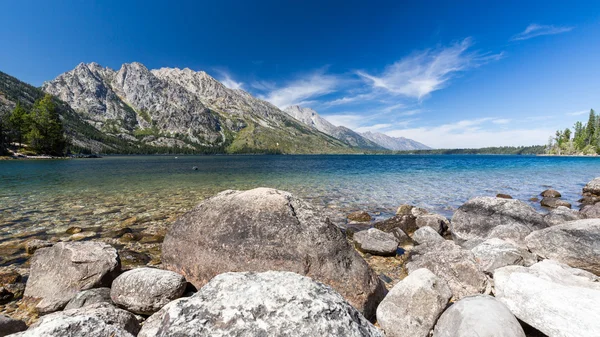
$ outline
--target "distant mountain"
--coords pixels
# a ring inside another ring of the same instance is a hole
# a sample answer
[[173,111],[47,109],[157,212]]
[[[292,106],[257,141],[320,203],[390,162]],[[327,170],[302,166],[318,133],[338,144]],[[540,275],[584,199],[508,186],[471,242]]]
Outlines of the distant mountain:
[[362,136],[358,133],[352,130],[342,126],[336,126],[332,124],[312,109],[295,105],[285,108],[284,112],[301,122],[317,130],[333,137],[353,147],[357,147],[362,149],[379,150],[383,150],[384,148],[376,143]]
[[362,133],[362,136],[374,142],[387,149],[395,151],[412,150],[426,150],[431,148],[423,144],[413,140],[407,138],[401,137],[393,137],[380,133],[374,133],[369,131],[369,132]]
[[42,89],[68,103],[79,116],[103,134],[146,147],[167,148],[178,148],[196,151],[207,151],[237,153],[262,152],[291,153],[346,153],[355,151],[345,143],[298,122],[268,102],[255,98],[246,92],[228,88],[204,72],[187,69],[167,68],[149,70],[140,63],[125,64],[118,70],[102,67],[95,63],[86,64],[81,63],[74,70],[67,72],[44,84]]

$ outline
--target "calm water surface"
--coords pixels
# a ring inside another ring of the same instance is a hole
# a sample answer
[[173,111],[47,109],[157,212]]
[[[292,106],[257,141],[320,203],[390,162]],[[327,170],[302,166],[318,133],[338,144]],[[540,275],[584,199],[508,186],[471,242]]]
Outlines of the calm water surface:
[[[178,156],[109,157],[98,159],[0,161],[0,243],[31,238],[43,238],[62,233],[70,226],[109,228],[127,222],[143,228],[163,227],[204,198],[226,189],[248,189],[261,186],[271,187],[289,191],[325,208],[328,213],[340,223],[348,211],[361,209],[373,212],[381,212],[381,217],[389,216],[399,204],[410,203],[450,216],[455,209],[471,197],[482,195],[494,195],[501,192],[526,201],[550,186],[563,193],[563,198],[575,204],[586,182],[600,175],[600,158],[513,156],[471,156],[467,155],[423,156],[333,156]],[[532,206],[539,208],[539,204],[531,202]]]

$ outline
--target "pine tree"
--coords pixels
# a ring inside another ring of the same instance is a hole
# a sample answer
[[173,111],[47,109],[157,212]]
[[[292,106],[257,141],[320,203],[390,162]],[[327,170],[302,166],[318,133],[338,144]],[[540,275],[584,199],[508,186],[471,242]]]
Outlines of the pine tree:
[[595,145],[594,142],[596,134],[596,117],[595,113],[593,109],[591,109],[590,112],[588,122],[586,125],[585,138],[586,145]]
[[11,127],[17,135],[17,139],[20,147],[23,143],[23,135],[27,133],[28,121],[29,117],[27,112],[18,101],[16,106],[10,115],[8,119]]
[[574,135],[573,140],[575,147],[576,150],[581,151],[585,146],[585,132],[583,124],[579,121],[575,123],[574,128]]
[[63,126],[54,103],[51,95],[46,94],[43,98],[35,102],[31,112],[29,120],[30,124],[30,129],[28,136],[31,147],[37,152],[42,154],[57,155],[63,155],[66,146],[66,142],[63,131]]

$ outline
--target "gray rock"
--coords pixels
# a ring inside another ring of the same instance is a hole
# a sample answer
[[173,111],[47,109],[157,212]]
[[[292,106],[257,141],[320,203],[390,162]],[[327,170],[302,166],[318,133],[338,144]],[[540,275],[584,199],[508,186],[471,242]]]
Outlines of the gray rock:
[[487,240],[470,250],[474,255],[481,268],[484,272],[493,273],[494,270],[509,265],[529,265],[533,264],[537,261],[533,255],[525,250],[521,249],[510,243],[500,239],[494,238]]
[[549,226],[554,226],[562,224],[569,221],[578,220],[586,218],[586,216],[584,213],[573,210],[563,206],[559,206],[558,208],[550,210],[548,214],[544,215],[544,219]]
[[594,196],[600,196],[600,177],[598,177],[587,183],[585,187],[583,188],[583,192],[584,194],[588,194]]
[[414,232],[412,238],[417,244],[431,243],[442,242],[446,240],[441,236],[432,228],[428,226],[420,228]]
[[411,212],[411,214],[415,217],[417,217],[429,214],[429,210],[428,212],[426,209],[418,207],[412,207]]
[[27,254],[34,254],[36,250],[40,248],[50,247],[54,244],[53,243],[48,241],[36,239],[32,239],[25,242],[24,247]]
[[431,148],[421,143],[417,142],[413,140],[402,137],[392,137],[382,133],[376,132],[367,131],[361,135],[385,148],[396,151],[401,150],[412,150],[427,149],[431,149]]
[[513,197],[511,195],[502,193],[498,193],[496,196],[496,198],[513,199]]
[[416,223],[417,227],[421,228],[426,226],[430,227],[440,234],[444,233],[448,228],[450,224],[449,220],[445,217],[438,214],[427,214],[425,215],[421,215],[416,218]]
[[110,293],[111,289],[107,287],[100,288],[96,288],[82,291],[76,294],[69,302],[64,309],[65,310],[76,309],[98,303],[102,303],[111,304],[113,303],[110,297]]
[[553,189],[549,189],[545,190],[539,195],[545,198],[559,198],[562,196],[561,193]]
[[353,237],[356,248],[363,253],[368,253],[381,256],[391,256],[395,255],[398,247],[399,241],[393,234],[384,232],[375,228],[372,228],[355,233]]
[[442,242],[426,243],[415,247],[411,252],[410,260],[406,265],[409,274],[418,269],[423,268],[427,268],[439,277],[443,278],[448,284],[453,293],[453,298],[458,299],[467,296],[483,293],[489,285],[486,276],[481,270],[475,259],[473,253],[460,247],[449,240],[445,240]]
[[414,206],[406,204],[402,204],[397,208],[396,215],[408,215],[412,214],[412,210],[414,209]]
[[352,221],[361,222],[367,222],[371,221],[372,218],[371,217],[367,212],[363,211],[357,211],[349,214],[347,218]]
[[583,269],[600,276],[600,219],[583,219],[569,222],[531,233],[526,239],[527,246],[531,252],[543,258],[555,260],[566,264],[572,267]]
[[393,287],[377,309],[377,321],[387,337],[400,337],[405,336],[424,337],[428,336],[436,321],[447,305],[452,293],[445,281],[423,267],[416,270]]
[[475,197],[459,207],[452,218],[451,227],[452,236],[455,242],[460,245],[468,248],[472,248],[476,245],[490,238],[499,238],[516,244],[519,246],[524,246],[523,240],[531,231],[546,228],[547,225],[543,219],[541,214],[537,213],[532,207],[518,200],[487,197]]
[[3,337],[15,333],[26,330],[28,326],[23,321],[15,319],[9,317],[4,315],[0,315],[0,337]]
[[530,267],[510,266],[498,269],[494,272],[495,292],[495,297],[506,305],[516,317],[550,337],[565,337],[600,336],[600,310],[594,310],[600,302],[600,278],[588,272],[565,265],[551,260],[545,260]]
[[162,336],[332,336],[383,336],[380,331],[371,324],[336,292],[329,287],[294,273],[269,271],[262,273],[227,273],[216,276],[193,296],[173,301],[149,318],[140,331],[139,337]]
[[571,208],[571,204],[568,202],[557,198],[545,197],[540,201],[541,205],[546,207],[553,208],[564,207]]
[[122,274],[114,280],[110,294],[112,301],[119,306],[124,308],[129,311],[137,314],[150,315],[159,310],[168,303],[182,296],[185,290],[187,284],[183,276],[174,272],[165,270],[150,268],[136,268]]
[[418,228],[416,224],[416,217],[411,214],[407,215],[397,215],[385,220],[377,222],[373,225],[376,228],[386,232],[391,232],[395,229],[398,228],[410,235],[415,232]]
[[600,218],[600,203],[597,203],[593,205],[586,205],[581,209],[580,213],[586,217],[587,218]]
[[133,314],[105,303],[97,303],[82,308],[74,309],[58,312],[43,316],[26,331],[15,336],[54,336],[58,337],[67,336],[89,336],[93,337],[120,336],[127,337],[136,335],[139,331],[140,326],[137,319]]
[[413,240],[403,231],[399,228],[394,228],[396,229],[392,230],[391,234],[394,235],[398,242],[398,246],[404,248],[412,247],[414,244]]
[[24,296],[40,300],[36,307],[42,314],[62,309],[79,291],[96,287],[109,286],[120,270],[120,263],[117,252],[114,248],[109,245],[98,242],[73,242],[69,243],[59,243],[51,247],[37,250],[31,260],[31,268],[25,291]]
[[332,287],[369,318],[375,316],[375,308],[385,295],[385,287],[378,276],[348,242],[339,228],[322,218],[312,206],[286,192],[265,188],[260,188],[247,191],[226,191],[204,201],[194,209],[181,217],[171,226],[164,240],[162,252],[162,261],[165,268],[182,274],[199,289],[216,275],[229,271],[263,271],[272,270],[291,271],[311,277]]
[[433,337],[526,337],[523,329],[517,320],[505,305],[493,297],[485,295],[478,295],[464,298],[455,303],[441,315],[434,329]]

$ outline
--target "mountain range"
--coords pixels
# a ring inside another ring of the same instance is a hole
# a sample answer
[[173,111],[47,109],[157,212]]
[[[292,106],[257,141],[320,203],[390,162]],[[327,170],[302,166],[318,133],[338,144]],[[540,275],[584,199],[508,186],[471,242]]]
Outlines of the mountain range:
[[371,150],[401,149],[401,143],[412,147],[402,148],[408,150],[425,145],[406,139],[394,142],[392,137],[368,133],[363,135],[342,126],[335,126],[311,109],[293,105],[283,111],[270,103],[259,99],[240,89],[230,89],[203,71],[193,71],[189,69],[165,68],[150,70],[140,63],[123,64],[119,70],[103,67],[96,63],[80,64],[74,69],[60,75],[55,79],[44,83],[41,88],[35,88],[0,72],[0,115],[11,110],[18,100],[27,106],[46,92],[57,98],[60,114],[72,143],[78,148],[101,153],[138,153],[169,152],[254,153],[355,153]]

